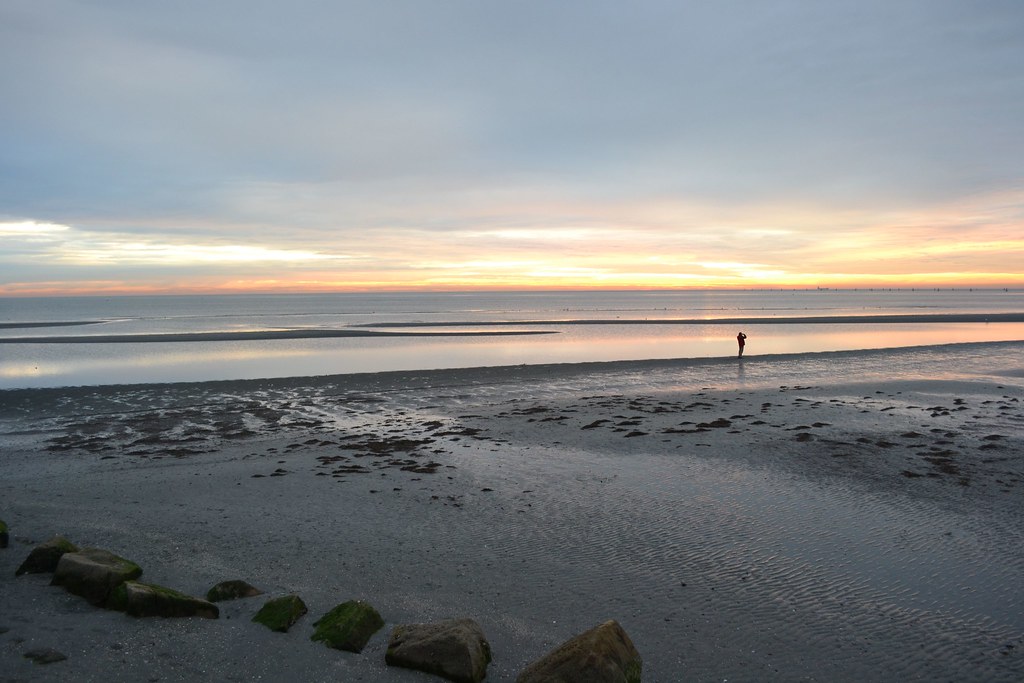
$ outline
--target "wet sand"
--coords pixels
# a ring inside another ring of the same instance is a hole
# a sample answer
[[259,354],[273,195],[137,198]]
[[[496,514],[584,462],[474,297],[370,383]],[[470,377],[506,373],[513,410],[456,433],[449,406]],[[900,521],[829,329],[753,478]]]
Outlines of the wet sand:
[[[686,365],[663,361],[363,375],[344,377],[0,392],[0,516],[12,527],[11,547],[0,551],[0,676],[4,680],[302,680],[439,681],[382,664],[389,632],[398,623],[466,616],[479,620],[495,651],[487,681],[512,681],[521,668],[570,636],[612,617],[622,624],[645,659],[644,681],[885,680],[1015,681],[1024,678],[1024,375],[1019,362],[997,375],[949,377],[949,369],[916,364],[917,375],[882,382],[850,371],[830,381],[796,381],[781,362],[759,361],[779,383],[695,387],[676,378]],[[249,621],[263,599],[224,603],[221,620],[142,620],[96,609],[36,576],[13,577],[30,547],[56,533],[127,556],[144,566],[144,579],[200,595],[220,580],[242,578],[274,595],[298,592],[311,610],[288,634],[275,634]],[[372,602],[388,623],[361,655],[333,651],[309,640],[313,621],[339,602],[356,598]],[[68,660],[40,667],[21,656],[42,646],[60,650]],[[873,352],[871,362],[885,364],[903,355]]]

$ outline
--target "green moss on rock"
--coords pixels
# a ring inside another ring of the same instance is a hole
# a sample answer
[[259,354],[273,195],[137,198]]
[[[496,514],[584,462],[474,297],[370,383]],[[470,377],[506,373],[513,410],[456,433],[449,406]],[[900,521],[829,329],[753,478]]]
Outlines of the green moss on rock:
[[213,602],[257,596],[263,594],[263,592],[242,580],[229,580],[217,584],[208,591],[206,597],[208,601]]
[[374,634],[384,626],[384,621],[377,611],[368,603],[361,601],[348,601],[333,608],[315,623],[315,631],[311,639],[325,643],[328,647],[359,653]]
[[219,610],[216,605],[206,601],[163,586],[127,581],[116,587],[112,592],[105,605],[109,609],[123,611],[132,616],[139,617],[190,617],[219,618]]
[[78,547],[62,536],[56,536],[32,549],[29,555],[16,570],[16,575],[21,575],[27,573],[53,573],[56,569],[60,559],[64,554],[78,552]]
[[276,632],[286,632],[303,615],[308,611],[303,601],[295,594],[269,600],[252,619],[253,622],[259,623]]
[[64,553],[60,558],[51,585],[63,586],[68,592],[84,597],[95,605],[103,605],[114,588],[128,580],[133,580],[142,575],[142,569],[135,563],[102,549],[85,548],[75,552]]

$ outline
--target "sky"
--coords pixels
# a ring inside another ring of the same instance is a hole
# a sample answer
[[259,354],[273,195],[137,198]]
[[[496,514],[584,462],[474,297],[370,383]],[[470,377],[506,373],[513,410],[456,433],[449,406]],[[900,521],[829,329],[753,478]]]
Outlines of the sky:
[[291,0],[283,2],[252,0],[3,0],[0,4],[0,295],[569,288],[954,287],[1024,287],[1024,3],[1017,0],[705,0],[502,0]]

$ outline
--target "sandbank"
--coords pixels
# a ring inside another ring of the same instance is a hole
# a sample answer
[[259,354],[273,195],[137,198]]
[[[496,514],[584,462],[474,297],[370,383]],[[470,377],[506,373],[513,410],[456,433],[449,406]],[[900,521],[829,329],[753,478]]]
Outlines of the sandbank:
[[93,325],[102,323],[103,321],[94,321],[55,321],[23,322],[0,322],[0,329],[12,329],[33,328],[54,327],[77,326]]
[[261,341],[295,339],[346,338],[361,337],[414,337],[471,336],[503,336],[553,334],[551,330],[487,330],[409,332],[344,329],[304,329],[169,333],[95,335],[62,335],[35,337],[18,337],[0,338],[0,343],[35,344],[51,344],[88,343],[92,344],[131,343],[142,343],[244,341]]

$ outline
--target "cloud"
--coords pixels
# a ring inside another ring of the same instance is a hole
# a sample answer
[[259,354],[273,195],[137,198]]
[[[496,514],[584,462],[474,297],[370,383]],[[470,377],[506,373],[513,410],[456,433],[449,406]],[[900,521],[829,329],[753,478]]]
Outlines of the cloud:
[[58,224],[42,224],[30,221],[0,223],[0,236],[4,249],[0,262],[17,263],[36,262],[64,264],[71,266],[186,266],[191,267],[207,265],[227,266],[252,263],[271,264],[314,264],[319,262],[343,260],[348,257],[293,249],[280,249],[240,244],[200,244],[160,242],[155,240],[139,241],[135,235],[108,233],[100,235]]
[[[464,286],[610,286],[619,287],[828,285],[889,278],[890,282],[921,282],[926,276],[960,272],[976,281],[1014,283],[1024,251],[1015,207],[1024,203],[1001,193],[910,212],[829,211],[827,207],[767,205],[722,211],[713,206],[666,203],[545,203],[515,212],[498,211],[497,226],[485,228],[488,215],[453,216],[447,229],[439,230],[409,214],[408,219],[359,233],[343,231],[329,237],[312,228],[283,234],[253,229],[245,240],[230,241],[222,234],[204,238],[202,226],[180,231],[173,222],[162,225],[162,232],[121,230],[111,226],[51,226],[37,234],[28,222],[0,224],[0,263],[8,289],[28,278],[51,281],[56,267],[70,279],[96,280],[116,272],[129,284],[160,276],[164,288],[194,287],[196,282],[301,289]],[[544,225],[550,214],[563,217],[559,225]],[[985,271],[1003,275],[983,278]]]
[[0,223],[0,239],[9,239],[16,238],[31,242],[49,242],[55,240],[57,236],[71,229],[67,226],[50,223],[43,223],[27,220],[15,222]]
[[131,242],[108,242],[99,244],[78,246],[73,249],[64,249],[53,255],[56,259],[70,264],[91,266],[107,264],[130,265],[184,265],[193,266],[205,264],[278,263],[299,263],[308,264],[320,261],[341,258],[307,251],[272,249],[242,245],[179,245]]
[[[682,264],[707,262],[759,265],[733,273],[744,282],[842,270],[847,258],[869,265],[871,249],[888,249],[882,259],[913,272],[915,245],[928,240],[996,245],[1021,228],[1024,86],[1019,67],[1024,61],[1024,7],[1018,3],[726,1],[716,3],[567,1],[487,4],[300,0],[294,3],[11,0],[0,7],[0,219],[72,226],[59,259],[44,247],[57,235],[4,236],[9,277],[55,280],[84,268],[148,265],[198,272],[218,263],[239,282],[270,282],[254,272],[262,263],[314,269],[324,282],[412,282],[421,263],[542,262],[532,273],[558,273],[559,281],[649,271],[611,262]],[[1020,271],[980,245],[971,272],[985,272],[985,255],[999,272]],[[917,253],[931,269],[941,250]]]

